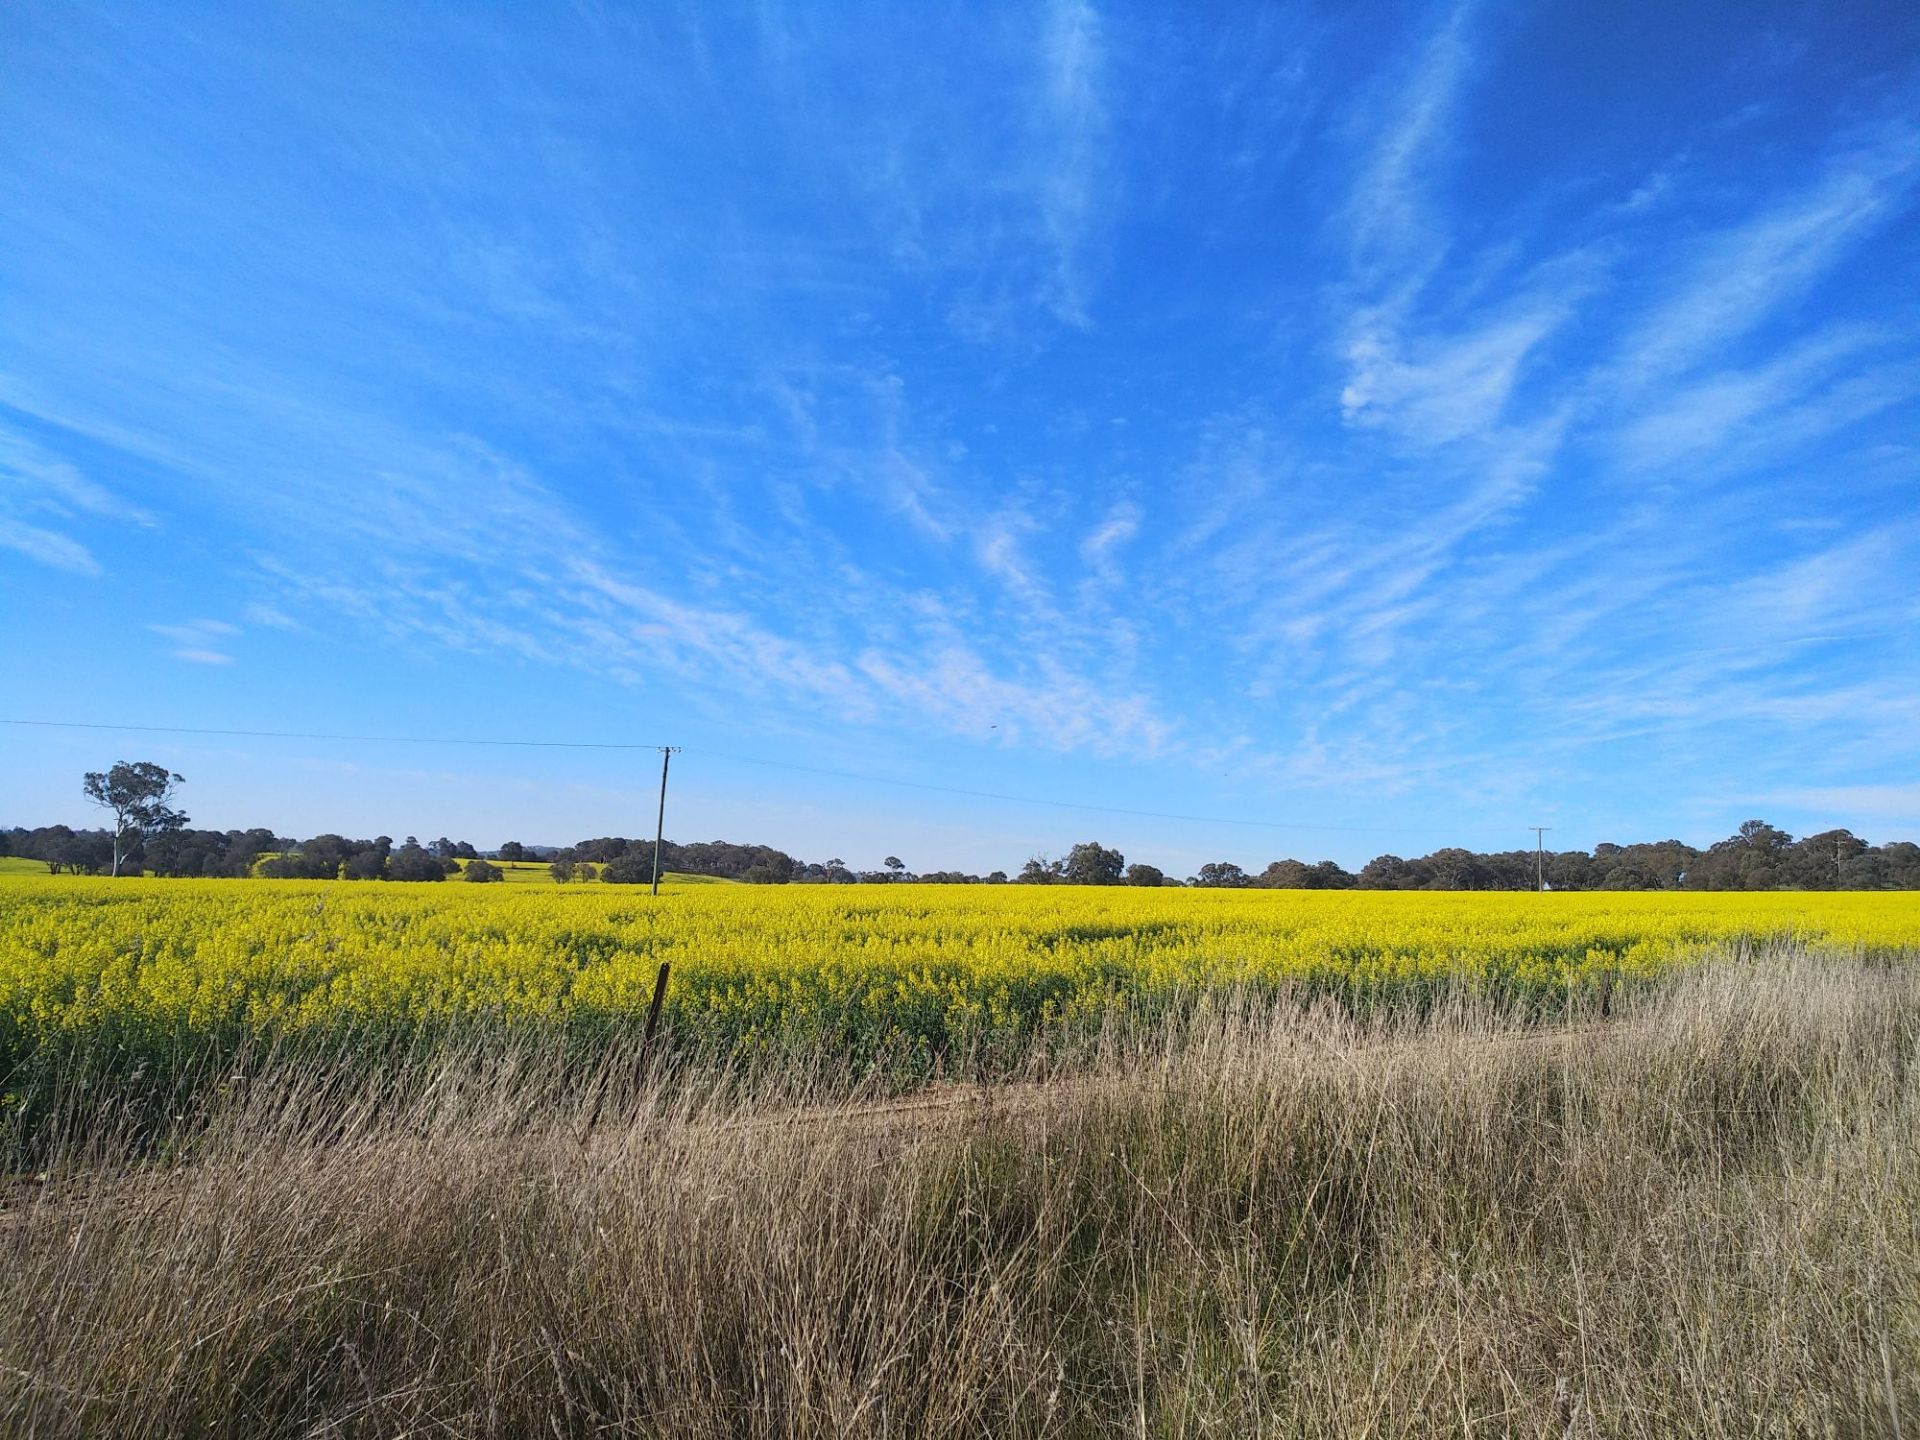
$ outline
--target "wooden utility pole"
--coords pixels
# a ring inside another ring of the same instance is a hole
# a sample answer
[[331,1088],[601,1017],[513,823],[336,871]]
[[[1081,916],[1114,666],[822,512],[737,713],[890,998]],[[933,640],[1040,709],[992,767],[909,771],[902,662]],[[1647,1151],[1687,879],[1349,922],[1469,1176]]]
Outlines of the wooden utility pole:
[[1536,888],[1538,892],[1545,892],[1543,838],[1546,831],[1553,827],[1537,826],[1530,826],[1536,834]]
[[661,854],[664,823],[664,813],[670,757],[681,747],[664,747],[660,748],[662,756],[662,767],[656,827],[656,838],[653,860],[651,894],[657,898],[659,891]]

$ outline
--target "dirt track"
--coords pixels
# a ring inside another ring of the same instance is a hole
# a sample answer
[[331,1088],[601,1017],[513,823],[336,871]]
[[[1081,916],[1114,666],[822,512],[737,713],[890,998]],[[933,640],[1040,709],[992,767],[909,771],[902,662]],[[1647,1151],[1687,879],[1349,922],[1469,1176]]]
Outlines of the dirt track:
[[[942,1082],[903,1096],[803,1104],[684,1122],[684,1134],[818,1134],[823,1141],[860,1143],[884,1156],[919,1141],[1012,1122],[1031,1126],[1101,1095],[1135,1094],[1154,1083],[1150,1072],[1130,1075],[1101,1072],[992,1083]],[[104,1190],[134,1205],[187,1179],[191,1166],[152,1166],[105,1172],[0,1177],[0,1239],[24,1220],[29,1210],[52,1205],[98,1203]],[[1499,1050],[1533,1053],[1592,1041],[1610,1028],[1605,1021],[1565,1027],[1496,1031],[1476,1036],[1425,1036],[1325,1048],[1327,1064],[1366,1068],[1410,1056],[1437,1043],[1459,1046],[1476,1055]],[[620,1143],[625,1127],[610,1118],[583,1144],[594,1150]]]

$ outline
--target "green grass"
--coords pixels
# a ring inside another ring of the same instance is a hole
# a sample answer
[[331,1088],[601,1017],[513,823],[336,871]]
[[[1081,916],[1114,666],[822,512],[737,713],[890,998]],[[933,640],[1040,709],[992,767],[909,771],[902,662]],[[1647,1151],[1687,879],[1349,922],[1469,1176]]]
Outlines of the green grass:
[[554,884],[546,861],[514,861],[494,860],[489,862],[505,872],[505,883]]
[[[489,863],[505,872],[505,883],[513,884],[551,885],[555,883],[547,861],[516,861],[490,860]],[[741,882],[729,879],[683,872],[662,871],[662,881],[676,886],[718,884],[737,884]]]
[[0,857],[0,877],[26,875],[43,876],[48,873],[48,866],[42,861],[18,857]]

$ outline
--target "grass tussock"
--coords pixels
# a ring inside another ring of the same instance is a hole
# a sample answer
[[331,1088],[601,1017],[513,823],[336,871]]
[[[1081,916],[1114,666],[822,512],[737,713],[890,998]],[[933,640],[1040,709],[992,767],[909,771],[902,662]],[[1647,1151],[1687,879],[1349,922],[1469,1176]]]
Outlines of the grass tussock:
[[900,1436],[1151,1435],[1867,1436],[1920,1433],[1920,975],[1912,966],[1774,956],[1696,967],[1624,999],[1606,1018],[1542,1030],[1464,1003],[1413,1019],[1221,1004],[1152,1042],[1118,1042],[1081,1074],[906,1100],[818,1100],[662,1075],[601,1105],[522,1058],[508,1071],[457,1061],[404,1085],[347,1091],[293,1074],[241,1083],[158,1162],[96,1126],[77,1129],[40,1180],[12,1183],[0,1215],[0,1430],[19,1435]]

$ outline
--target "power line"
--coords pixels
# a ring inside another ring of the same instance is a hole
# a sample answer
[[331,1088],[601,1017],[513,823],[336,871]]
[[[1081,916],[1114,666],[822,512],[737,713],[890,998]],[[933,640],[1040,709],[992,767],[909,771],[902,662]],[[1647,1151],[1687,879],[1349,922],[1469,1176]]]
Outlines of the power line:
[[570,741],[442,736],[403,736],[13,719],[0,716],[0,725],[40,728],[216,737],[303,740],[372,744],[445,745],[532,749],[659,752],[667,749],[730,762],[933,793],[1109,815],[1269,830],[1357,834],[1442,834],[1434,827],[1332,825],[1308,822],[1260,820],[1110,806],[890,778],[790,761],[779,761],[721,751],[675,747],[636,742]]
[[659,745],[628,742],[556,741],[438,736],[432,737],[303,732],[31,720],[0,718],[0,724],[27,727],[229,737],[430,745],[460,745],[521,748],[611,750],[660,750]]

